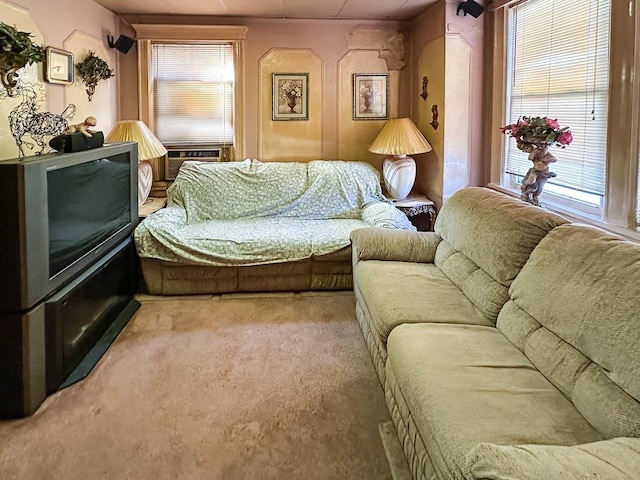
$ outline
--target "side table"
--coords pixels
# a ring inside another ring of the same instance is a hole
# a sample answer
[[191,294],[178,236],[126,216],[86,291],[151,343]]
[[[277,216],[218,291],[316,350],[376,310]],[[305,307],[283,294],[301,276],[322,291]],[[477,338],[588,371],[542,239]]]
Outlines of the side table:
[[393,205],[405,214],[412,224],[420,231],[433,231],[436,215],[436,211],[434,202],[424,195],[416,194],[411,194],[404,199],[398,200],[393,200]]
[[167,201],[166,197],[148,197],[144,204],[139,207],[139,220],[145,218],[153,213],[158,210],[165,207]]

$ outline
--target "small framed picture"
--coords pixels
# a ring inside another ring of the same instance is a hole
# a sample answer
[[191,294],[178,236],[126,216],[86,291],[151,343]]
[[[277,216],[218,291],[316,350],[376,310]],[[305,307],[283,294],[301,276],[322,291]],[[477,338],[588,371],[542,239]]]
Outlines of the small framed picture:
[[308,95],[308,73],[273,73],[272,112],[272,120],[309,120],[308,107],[309,100]]
[[388,80],[388,74],[353,74],[353,120],[367,120],[388,119],[388,102],[387,98]]
[[45,76],[45,80],[51,83],[62,84],[68,85],[73,83],[74,77],[74,60],[73,53],[52,47],[46,47],[45,52],[45,64],[44,68]]

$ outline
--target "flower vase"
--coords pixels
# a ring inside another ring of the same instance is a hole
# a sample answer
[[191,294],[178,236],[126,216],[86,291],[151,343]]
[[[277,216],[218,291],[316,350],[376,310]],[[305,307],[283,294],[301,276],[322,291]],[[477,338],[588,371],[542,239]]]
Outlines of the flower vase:
[[287,97],[288,99],[287,105],[288,105],[290,109],[290,113],[296,113],[295,110],[295,109],[297,102],[297,97],[298,96],[289,94]]
[[522,180],[521,191],[521,199],[536,206],[541,206],[539,198],[542,193],[547,180],[557,176],[555,173],[549,170],[549,164],[557,161],[556,157],[548,151],[548,144],[544,143],[535,143],[522,141],[517,143],[519,149],[529,153],[528,159],[532,161],[533,165],[527,172]]
[[373,95],[372,94],[370,95],[363,95],[364,103],[364,108],[365,106],[364,112],[366,113],[370,113],[370,108],[372,104],[372,99]]

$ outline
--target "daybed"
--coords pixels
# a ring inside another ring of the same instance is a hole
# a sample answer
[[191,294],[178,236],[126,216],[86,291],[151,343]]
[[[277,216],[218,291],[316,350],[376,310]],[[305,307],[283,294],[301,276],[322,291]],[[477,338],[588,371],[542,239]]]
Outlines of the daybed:
[[588,226],[571,224],[559,216],[487,189],[470,187],[453,195],[443,206],[436,221],[435,232],[405,232],[368,228],[352,232],[354,283],[358,317],[414,479],[502,479],[535,480],[575,479],[640,480],[640,379],[640,246]]
[[321,161],[282,163],[247,160],[227,163],[185,162],[174,183],[167,191],[167,207],[146,218],[135,230],[135,240],[148,293],[165,295],[265,291],[329,290],[352,288],[350,234],[355,229],[374,226],[415,230],[406,217],[383,196],[378,172],[365,162]]

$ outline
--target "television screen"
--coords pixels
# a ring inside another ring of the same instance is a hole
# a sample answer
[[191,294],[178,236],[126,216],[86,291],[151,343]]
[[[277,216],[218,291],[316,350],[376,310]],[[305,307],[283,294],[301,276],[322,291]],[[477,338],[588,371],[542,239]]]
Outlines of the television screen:
[[131,220],[130,155],[125,153],[47,172],[47,178],[49,249],[49,278],[52,278],[92,249],[129,224]]

